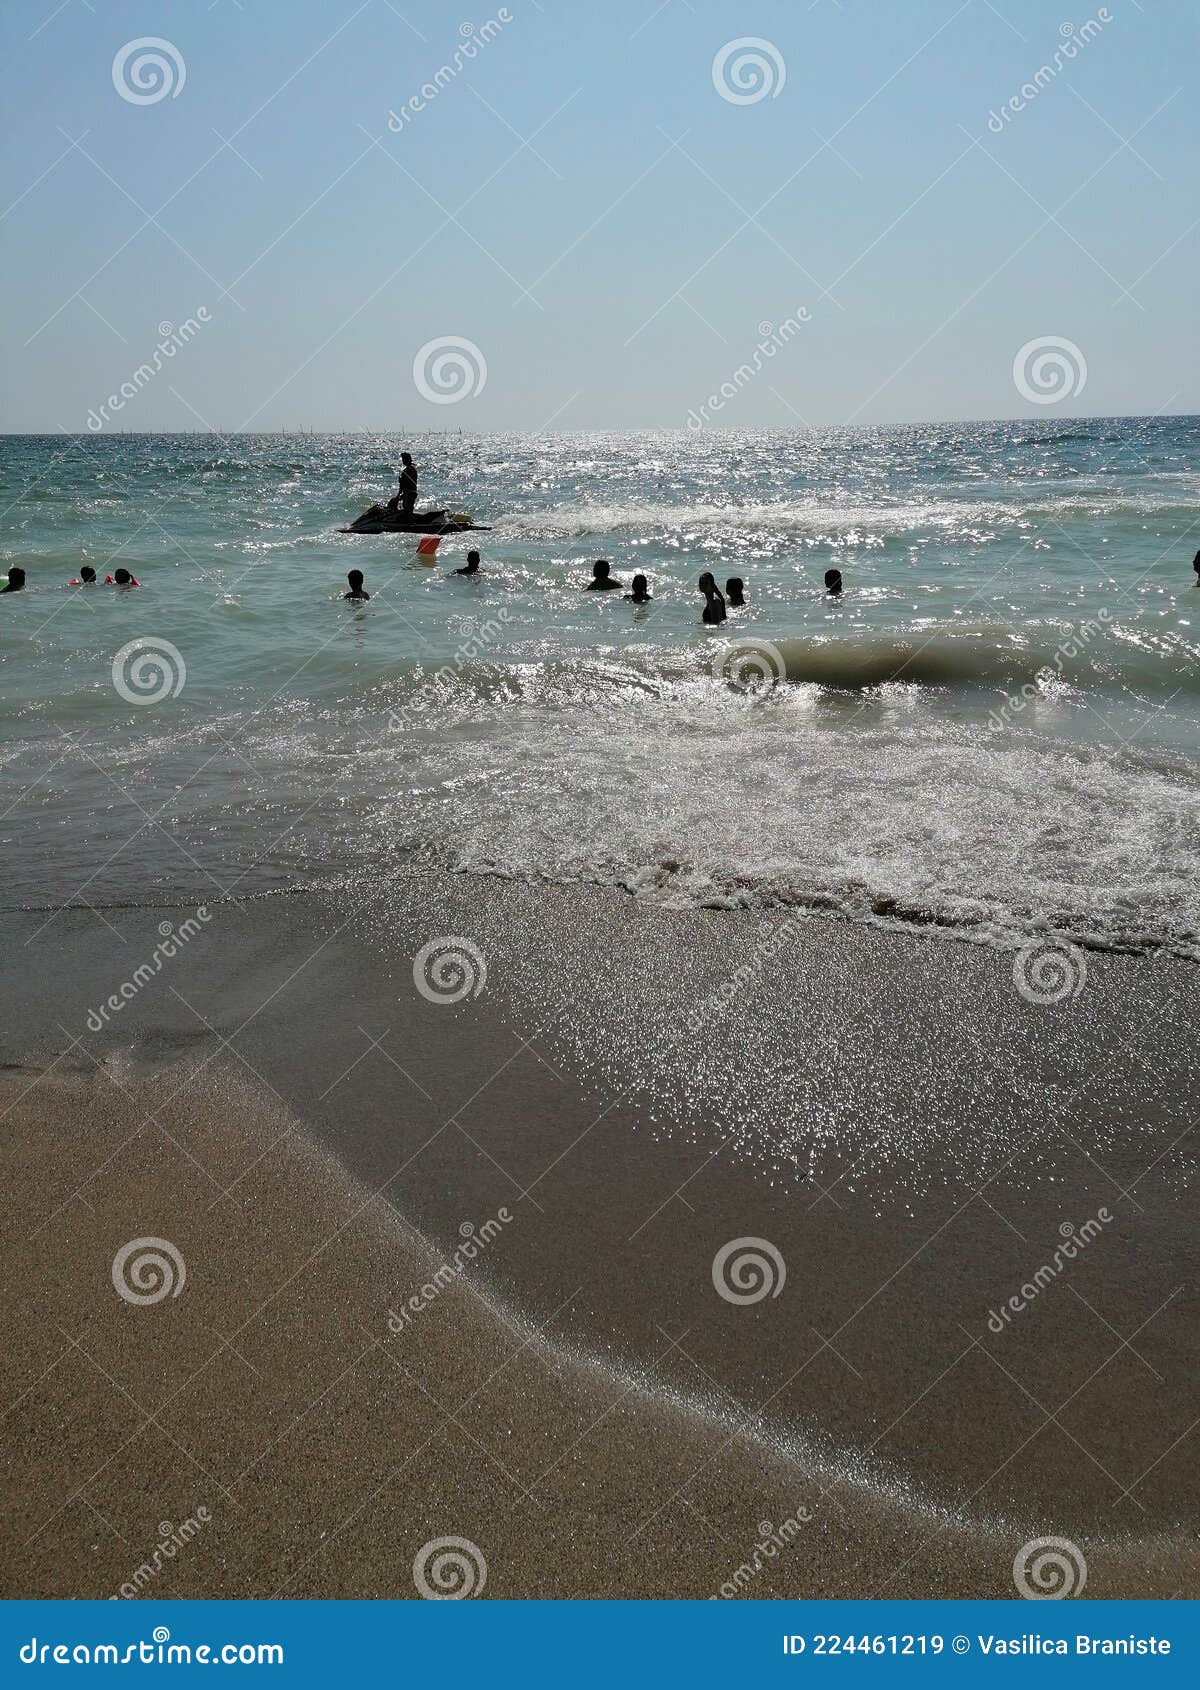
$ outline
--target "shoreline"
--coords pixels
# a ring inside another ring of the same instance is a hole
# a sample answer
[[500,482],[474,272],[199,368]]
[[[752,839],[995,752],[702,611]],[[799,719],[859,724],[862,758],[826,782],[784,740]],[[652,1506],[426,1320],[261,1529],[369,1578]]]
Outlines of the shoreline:
[[[383,1272],[433,1273],[439,1253],[388,1205],[375,1200],[266,1096],[214,1069],[198,1114],[190,1098],[190,1150],[138,1161],[136,1185],[114,1167],[86,1222],[56,1241],[55,1276],[71,1274],[72,1331],[46,1318],[40,1336],[54,1354],[8,1406],[10,1438],[24,1458],[23,1514],[13,1514],[15,1558],[3,1576],[5,1596],[415,1597],[409,1562],[440,1536],[465,1536],[487,1568],[488,1594],[501,1597],[824,1598],[846,1595],[1010,1597],[1013,1536],[1034,1531],[1032,1522],[960,1522],[914,1499],[822,1473],[761,1429],[579,1352],[493,1300],[484,1286],[460,1279],[393,1354],[378,1318],[362,1326]],[[63,1131],[119,1139],[145,1109],[174,1130],[170,1094],[182,1076],[168,1069],[117,1091],[102,1077],[51,1077],[16,1105],[35,1179],[63,1155]],[[174,1229],[192,1304],[165,1293],[153,1307],[126,1307],[106,1286],[109,1242],[166,1203],[193,1214]],[[1161,1532],[1123,1541],[1085,1538],[1090,1595],[1175,1596],[1200,1573],[1195,1545]],[[196,1215],[194,1153],[241,1160],[261,1153],[261,1133],[288,1134],[288,1168],[257,1187],[243,1217]],[[71,1467],[90,1421],[104,1430],[81,1465]],[[148,1377],[159,1378],[163,1402],[140,1401]],[[0,1108],[12,1108],[13,1079],[0,1082]],[[322,1318],[313,1321],[308,1299],[320,1288]],[[299,1397],[279,1365],[305,1379]]]
[[[228,1490],[262,1442],[237,1398],[270,1397],[260,1428],[276,1432],[300,1411],[330,1423],[316,1455],[302,1427],[263,1462],[291,1510],[287,1534],[226,1525],[240,1571],[215,1573],[200,1533],[192,1594],[269,1594],[303,1534],[295,1492],[369,1447],[376,1465],[422,1443],[415,1426],[468,1397],[488,1356],[504,1374],[446,1435],[487,1472],[450,1473],[439,1434],[436,1479],[408,1468],[400,1493],[428,1510],[426,1537],[475,1534],[458,1516],[483,1499],[484,1532],[519,1512],[523,1538],[587,1541],[586,1572],[551,1571],[525,1546],[512,1562],[489,1554],[489,1595],[714,1595],[732,1550],[808,1505],[795,1556],[738,1595],[1012,1595],[1012,1556],[1028,1538],[1068,1535],[1087,1551],[1090,1595],[1172,1595],[1199,1588],[1186,1534],[1198,1514],[1189,1448],[1190,1269],[1187,1188],[1197,1142],[1186,1128],[1191,965],[1102,958],[1076,1003],[1035,1010],[1012,993],[1011,958],[821,921],[806,923],[743,987],[736,1014],[687,1034],[687,1011],[762,951],[774,925],[758,916],[632,910],[618,897],[435,877],[409,883],[403,909],[313,896],[214,908],[211,924],[97,1036],[79,1029],[124,957],[141,958],[165,911],[65,912],[37,941],[44,979],[31,987],[21,942],[44,918],[4,916],[13,1011],[0,1032],[6,1098],[31,1085],[8,1157],[33,1223],[14,1238],[17,1289],[31,1276],[27,1248],[89,1320],[23,1316],[9,1341],[29,1408],[14,1411],[37,1526],[63,1498],[37,1423],[38,1377],[72,1336],[101,1335],[90,1370],[105,1425],[117,1384],[150,1411],[187,1376],[177,1353],[188,1303],[246,1356],[219,1354],[182,1421],[163,1421],[176,1468],[198,1455]],[[125,1309],[108,1276],[114,1250],[127,1239],[175,1236],[189,1264],[186,1295],[159,1309]],[[414,988],[416,941],[469,931],[488,969],[481,996],[432,1003]],[[713,1263],[728,1243],[768,1239],[787,1264],[779,1295],[738,1305],[717,1294]],[[409,1594],[375,1538],[370,1553],[340,1547],[308,1594]],[[1050,1259],[1066,1217],[1081,1228],[1102,1208],[1113,1218],[997,1335],[986,1319]],[[252,1298],[300,1265],[283,1305],[312,1277],[304,1360],[290,1364]],[[324,1237],[361,1192],[370,1206],[313,1271],[292,1259],[299,1242]],[[129,1493],[110,1494],[103,1476],[86,1495],[133,1543]],[[125,1143],[144,1087],[154,1119],[108,1169],[98,1149]],[[471,1226],[480,1252],[463,1275],[436,1280]],[[545,1511],[525,1494],[546,1469],[564,1490]],[[656,1533],[666,1520],[691,1545],[683,1572]],[[380,1433],[380,1403],[403,1381],[401,1422]],[[79,1141],[53,1098],[65,1087],[89,1128]],[[140,1527],[189,1518],[182,1499]],[[1093,1059],[1133,1040],[1113,1074]],[[415,1295],[420,1307],[390,1333],[387,1318]],[[321,1497],[324,1530],[336,1528],[335,1488]]]

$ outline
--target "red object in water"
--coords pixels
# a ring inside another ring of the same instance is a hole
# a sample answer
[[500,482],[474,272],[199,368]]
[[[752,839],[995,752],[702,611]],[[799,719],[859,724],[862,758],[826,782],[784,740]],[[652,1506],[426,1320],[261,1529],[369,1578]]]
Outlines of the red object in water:
[[423,537],[418,543],[417,554],[419,558],[425,566],[430,567],[434,564],[438,547],[440,543],[440,537]]

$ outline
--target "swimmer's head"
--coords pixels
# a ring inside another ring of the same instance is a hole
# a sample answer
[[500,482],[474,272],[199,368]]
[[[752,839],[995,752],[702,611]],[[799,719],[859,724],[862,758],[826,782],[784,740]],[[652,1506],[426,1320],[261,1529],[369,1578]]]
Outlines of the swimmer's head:
[[89,584],[94,584],[96,579],[96,573],[94,567],[85,565],[80,568],[80,578],[82,582]]
[[115,584],[122,585],[127,585],[131,584],[132,578],[129,571],[125,568],[119,567],[115,570],[114,577]]
[[594,561],[593,570],[593,576],[595,580],[602,581],[608,578],[610,571],[610,565],[608,561],[602,559]]
[[347,577],[348,583],[352,591],[356,593],[362,590],[364,578],[362,570],[354,569],[349,571]]
[[741,601],[743,594],[743,579],[738,577],[730,577],[726,583],[726,595],[735,602]]
[[410,452],[404,451],[401,455],[401,460],[406,466],[412,464],[412,458]]
[[24,587],[26,579],[26,574],[24,568],[17,566],[13,566],[8,571],[8,580],[11,587],[16,588],[20,588]]
[[636,598],[649,598],[647,577],[640,573],[634,575],[632,583],[632,596]]
[[711,572],[705,572],[699,577],[698,584],[698,590],[707,593],[716,591],[716,586],[714,577]]
[[480,553],[476,550],[470,550],[467,555],[467,567],[473,571],[479,569],[480,559]]
[[827,592],[831,594],[840,594],[843,586],[841,572],[835,569],[825,571],[824,582]]

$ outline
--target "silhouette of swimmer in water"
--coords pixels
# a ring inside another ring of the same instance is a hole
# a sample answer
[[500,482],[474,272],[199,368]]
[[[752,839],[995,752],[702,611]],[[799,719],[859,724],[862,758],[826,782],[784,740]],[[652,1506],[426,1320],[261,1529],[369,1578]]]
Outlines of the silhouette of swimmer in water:
[[604,591],[620,589],[622,584],[619,580],[610,576],[610,566],[607,560],[597,560],[593,566],[593,579],[586,586],[584,590]]
[[455,569],[454,574],[472,577],[480,572],[480,553],[476,550],[470,550],[467,555],[467,562],[465,566]]
[[843,588],[841,572],[833,568],[825,572],[824,583],[827,594],[835,597],[841,595]]
[[369,600],[370,595],[364,588],[364,579],[362,571],[355,569],[348,572],[347,579],[350,590],[342,596],[344,601],[360,602]]
[[1200,587],[1200,550],[1198,550],[1193,561],[1193,569],[1197,576],[1197,586]]
[[625,600],[638,604],[644,604],[652,602],[652,596],[649,591],[646,575],[638,573],[633,578],[631,592],[624,595]]
[[113,574],[105,577],[105,584],[109,584],[124,587],[140,587],[140,581],[133,577],[127,569],[120,567]]
[[706,625],[718,625],[726,621],[726,607],[724,598],[716,586],[715,580],[711,572],[706,572],[698,579],[698,588],[705,596],[705,605],[702,615],[702,622]]
[[26,582],[25,570],[18,566],[14,566],[9,569],[6,584],[0,589],[0,593],[11,593],[24,590]]
[[79,577],[71,579],[70,586],[90,586],[96,584],[96,574],[93,566],[81,566]]
[[744,588],[743,579],[736,577],[727,579],[725,591],[729,608],[739,608],[745,606]]

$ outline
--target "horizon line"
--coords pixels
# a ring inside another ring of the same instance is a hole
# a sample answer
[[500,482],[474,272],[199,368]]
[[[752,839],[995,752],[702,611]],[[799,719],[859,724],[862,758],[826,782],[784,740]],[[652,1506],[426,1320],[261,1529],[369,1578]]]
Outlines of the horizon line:
[[516,427],[481,429],[416,427],[399,426],[382,428],[308,427],[261,429],[106,429],[101,431],[79,430],[0,429],[0,438],[16,439],[189,438],[242,438],[281,437],[467,435],[471,436],[628,434],[737,435],[742,434],[777,435],[819,434],[837,431],[864,432],[881,429],[905,429],[1013,425],[1061,422],[1080,424],[1107,422],[1200,420],[1200,412],[1069,413],[1056,417],[1044,415],[944,418],[921,421],[878,423],[827,423],[805,427],[770,425],[735,427],[715,426],[696,431],[685,425],[601,425],[571,428],[524,428]]

